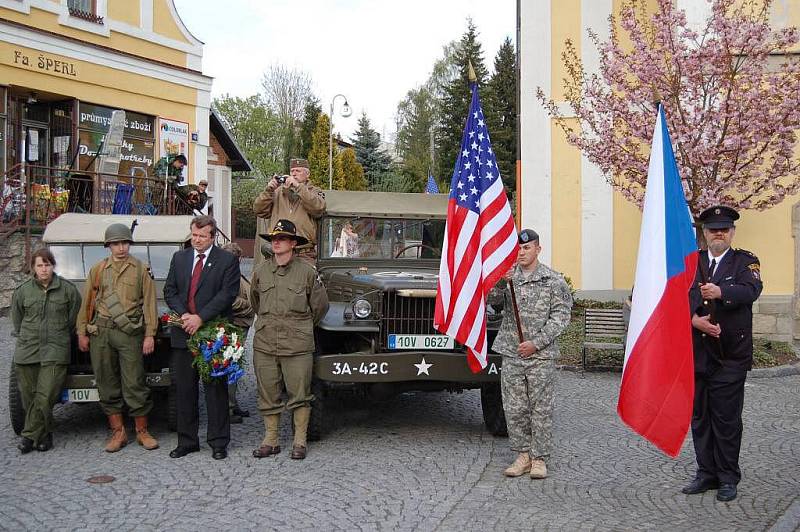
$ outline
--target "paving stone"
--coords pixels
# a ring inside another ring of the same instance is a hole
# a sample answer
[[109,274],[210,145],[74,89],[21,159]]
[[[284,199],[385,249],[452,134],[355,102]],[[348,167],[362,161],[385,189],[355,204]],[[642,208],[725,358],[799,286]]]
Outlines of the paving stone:
[[[149,452],[134,444],[113,455],[102,451],[107,428],[97,405],[59,405],[55,410],[55,447],[51,452],[18,455],[5,401],[0,401],[0,445],[8,451],[0,459],[0,528],[83,530],[426,530],[687,530],[710,529],[764,530],[776,524],[781,531],[799,527],[800,455],[800,375],[748,380],[746,391],[740,498],[730,503],[717,503],[713,492],[695,496],[682,495],[679,490],[693,476],[695,466],[690,437],[676,460],[667,458],[623,425],[615,413],[620,374],[564,372],[558,379],[554,435],[555,451],[548,466],[551,476],[544,480],[506,479],[501,472],[515,458],[505,438],[493,438],[483,428],[478,392],[407,394],[384,403],[366,404],[348,399],[331,405],[334,429],[320,442],[311,442],[306,461],[290,460],[291,427],[287,415],[280,428],[284,453],[256,461],[250,455],[263,436],[263,424],[254,416],[233,427],[228,460],[214,461],[208,448],[176,461],[167,456],[178,440],[167,431],[164,416],[154,418],[151,426],[162,447]],[[0,318],[0,359],[7,368],[13,347],[8,318]],[[255,380],[249,374],[240,389],[240,402],[255,415]],[[113,484],[89,485],[85,479],[102,473],[117,477]],[[0,390],[6,390],[8,371],[0,372]],[[201,439],[206,428],[201,414]]]

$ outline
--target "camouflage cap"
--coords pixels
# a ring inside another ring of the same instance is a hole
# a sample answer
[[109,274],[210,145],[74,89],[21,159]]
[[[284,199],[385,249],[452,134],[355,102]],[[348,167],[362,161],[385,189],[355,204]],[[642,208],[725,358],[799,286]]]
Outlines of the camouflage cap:
[[523,229],[519,234],[519,244],[524,244],[534,242],[539,242],[539,237],[538,233],[531,229]]

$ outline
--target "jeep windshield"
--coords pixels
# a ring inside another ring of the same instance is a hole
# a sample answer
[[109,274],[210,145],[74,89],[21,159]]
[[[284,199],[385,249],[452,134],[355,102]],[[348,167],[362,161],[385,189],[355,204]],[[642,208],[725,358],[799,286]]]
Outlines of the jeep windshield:
[[322,221],[319,237],[319,257],[324,259],[331,258],[339,258],[356,260],[371,259],[440,259],[445,226],[445,219],[392,219],[372,217],[328,217]]
[[[85,280],[92,266],[101,260],[109,256],[109,251],[102,244],[64,245],[52,244],[48,247],[54,255],[57,265],[55,269],[60,276],[71,280],[80,281]],[[160,244],[138,245],[130,246],[130,254],[140,260],[146,265],[150,265],[153,276],[156,280],[165,280],[168,273],[170,261],[173,254],[181,248],[178,244]]]

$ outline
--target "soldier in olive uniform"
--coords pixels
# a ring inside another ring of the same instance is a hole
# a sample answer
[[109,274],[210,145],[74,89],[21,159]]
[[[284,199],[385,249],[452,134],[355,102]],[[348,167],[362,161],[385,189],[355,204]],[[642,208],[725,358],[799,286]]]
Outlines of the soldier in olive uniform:
[[31,256],[32,276],[15,290],[11,304],[11,318],[13,326],[13,335],[18,337],[14,357],[15,370],[23,408],[25,412],[25,421],[18,447],[22,454],[30,453],[34,448],[40,451],[46,451],[52,448],[52,408],[59,398],[65,381],[70,355],[71,339],[81,300],[77,288],[69,281],[53,273],[56,262],[51,252],[46,249],[40,249]]
[[505,476],[516,477],[529,472],[531,478],[543,478],[547,476],[546,460],[552,450],[552,416],[554,400],[555,363],[559,353],[556,339],[566,329],[571,317],[572,298],[569,288],[562,275],[537,260],[541,250],[538,234],[529,228],[519,234],[520,247],[517,264],[504,278],[513,282],[517,299],[524,341],[520,342],[509,289],[504,292],[504,321],[492,348],[503,355],[501,389],[511,448],[519,453],[514,463],[504,471]]
[[137,442],[148,450],[158,448],[158,442],[149,434],[147,416],[152,407],[149,389],[146,384],[142,355],[147,356],[154,351],[154,338],[158,328],[155,285],[145,265],[128,253],[133,242],[131,229],[122,224],[112,224],[105,231],[105,246],[110,248],[110,256],[93,266],[85,284],[83,301],[77,320],[77,328],[80,350],[89,351],[96,378],[101,406],[108,418],[112,434],[105,448],[106,452],[116,452],[126,445],[128,440],[123,421],[122,410],[125,403],[135,420]]
[[737,486],[741,477],[738,461],[742,434],[742,415],[745,379],[753,361],[752,304],[759,296],[763,288],[758,257],[748,251],[730,248],[736,230],[734,223],[740,216],[734,209],[723,206],[714,206],[702,212],[698,218],[701,223],[708,249],[699,251],[697,276],[689,294],[692,323],[695,372],[695,392],[691,427],[696,456],[697,468],[695,479],[681,491],[686,494],[701,493],[711,489],[718,489],[717,500],[732,501],[737,495]]
[[[241,328],[243,336],[242,343],[246,342],[249,332],[254,320],[255,313],[251,305],[249,297],[250,293],[250,282],[242,275],[240,281],[239,292],[232,306],[233,319],[232,323],[236,326]],[[230,413],[230,423],[235,424],[241,424],[244,417],[250,417],[249,411],[241,409],[237,399],[238,387],[238,382],[228,385],[228,389]],[[240,245],[234,242],[231,242],[223,246],[223,250],[227,251],[235,256],[241,264],[243,251]]]
[[290,174],[282,184],[274,176],[270,181],[264,191],[254,200],[253,209],[257,216],[267,221],[266,227],[268,232],[273,229],[278,220],[284,219],[292,222],[297,230],[297,234],[304,238],[304,243],[298,246],[297,255],[312,264],[316,256],[315,244],[317,240],[316,229],[316,220],[325,212],[325,199],[323,191],[309,182],[310,173],[308,161],[304,159],[292,159],[290,163]]
[[[260,447],[252,452],[257,459],[279,453],[278,430],[281,411],[292,411],[295,431],[291,459],[304,459],[307,451],[306,440],[313,396],[311,390],[314,344],[314,326],[321,320],[328,308],[327,294],[314,268],[293,256],[295,247],[307,243],[306,239],[298,235],[294,224],[287,220],[279,220],[271,232],[260,235],[272,244],[274,254],[255,271],[251,284],[251,303],[257,314],[254,338],[254,365],[259,389],[258,406],[264,419],[266,433]],[[287,398],[281,396],[285,389]]]

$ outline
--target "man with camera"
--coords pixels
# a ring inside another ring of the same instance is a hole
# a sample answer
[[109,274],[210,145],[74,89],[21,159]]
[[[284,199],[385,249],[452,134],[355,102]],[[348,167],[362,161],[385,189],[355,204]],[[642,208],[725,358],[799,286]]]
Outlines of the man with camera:
[[265,189],[254,201],[253,209],[257,216],[266,220],[268,230],[259,232],[271,232],[278,220],[284,219],[290,221],[295,225],[298,235],[309,242],[297,249],[298,257],[313,262],[316,257],[316,221],[325,211],[325,200],[323,191],[309,182],[310,171],[308,161],[304,159],[292,159],[290,163],[290,176],[274,176],[270,181]]

